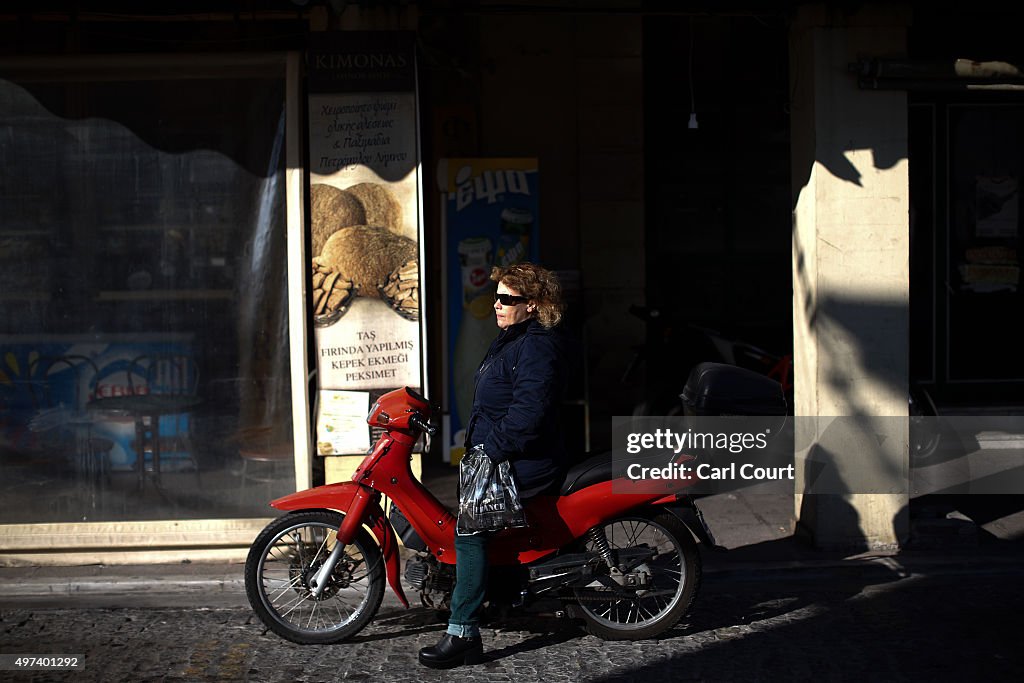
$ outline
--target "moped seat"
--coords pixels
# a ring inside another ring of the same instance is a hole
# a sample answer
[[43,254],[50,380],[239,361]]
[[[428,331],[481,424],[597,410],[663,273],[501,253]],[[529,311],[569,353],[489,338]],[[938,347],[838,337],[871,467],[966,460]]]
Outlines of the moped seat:
[[559,495],[564,496],[592,485],[611,480],[613,472],[611,450],[592,457],[572,467],[566,474],[559,491]]

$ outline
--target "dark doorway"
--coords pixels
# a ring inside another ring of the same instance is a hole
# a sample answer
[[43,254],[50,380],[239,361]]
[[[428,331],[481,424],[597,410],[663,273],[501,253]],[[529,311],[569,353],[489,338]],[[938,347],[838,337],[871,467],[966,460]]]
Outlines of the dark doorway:
[[645,139],[646,143],[647,305],[660,311],[657,327],[648,330],[647,356],[654,371],[648,372],[648,392],[676,392],[694,362],[718,359],[692,325],[707,327],[780,355],[789,354],[792,340],[790,141],[787,25],[784,16],[657,16],[648,17],[644,24]]

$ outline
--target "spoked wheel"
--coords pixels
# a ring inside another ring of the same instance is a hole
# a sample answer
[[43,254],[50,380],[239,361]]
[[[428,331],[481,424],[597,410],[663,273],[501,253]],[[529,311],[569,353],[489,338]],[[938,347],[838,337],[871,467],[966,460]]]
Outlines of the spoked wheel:
[[641,515],[619,518],[589,531],[585,541],[585,550],[602,554],[604,540],[617,562],[616,569],[605,569],[587,586],[575,589],[575,596],[588,633],[607,640],[637,640],[654,637],[673,627],[691,608],[700,582],[701,564],[697,546],[686,526],[675,516],[667,512],[651,516]]
[[270,523],[259,535],[250,550],[245,567],[246,593],[252,608],[267,627],[287,640],[302,644],[338,643],[357,633],[372,619],[382,600],[384,589],[383,564],[380,549],[362,528],[344,551],[321,594],[315,597],[312,587],[314,578],[335,547],[336,535],[344,516],[339,513],[324,511],[312,511],[285,515]]

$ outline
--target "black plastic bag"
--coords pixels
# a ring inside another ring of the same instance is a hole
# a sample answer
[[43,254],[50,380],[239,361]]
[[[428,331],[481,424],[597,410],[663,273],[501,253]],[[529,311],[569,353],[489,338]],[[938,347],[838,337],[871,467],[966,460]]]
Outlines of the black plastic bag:
[[460,463],[459,509],[457,519],[457,534],[462,535],[471,535],[482,532],[527,526],[523,507],[509,462],[505,460],[495,467],[480,444],[467,451]]

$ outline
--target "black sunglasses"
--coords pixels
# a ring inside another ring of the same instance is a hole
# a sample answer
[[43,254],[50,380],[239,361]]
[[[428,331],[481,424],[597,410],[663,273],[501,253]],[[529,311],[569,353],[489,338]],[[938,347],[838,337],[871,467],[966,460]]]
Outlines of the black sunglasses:
[[525,297],[513,295],[506,293],[497,293],[496,291],[494,298],[504,306],[513,306],[528,302],[529,299]]

